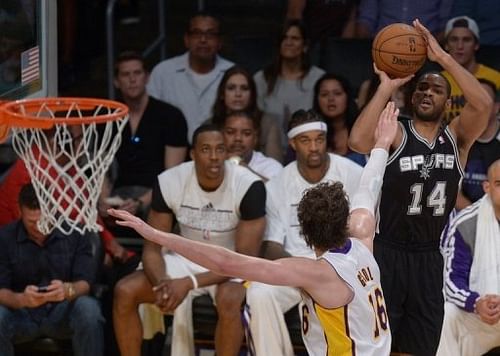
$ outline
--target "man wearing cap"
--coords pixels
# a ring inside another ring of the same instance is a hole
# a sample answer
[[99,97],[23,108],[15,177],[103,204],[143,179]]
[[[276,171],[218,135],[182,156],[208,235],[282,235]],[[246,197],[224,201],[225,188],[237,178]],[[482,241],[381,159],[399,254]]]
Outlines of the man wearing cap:
[[[471,73],[478,79],[485,79],[495,84],[497,92],[500,89],[500,72],[477,62],[476,59],[476,53],[479,49],[480,32],[477,23],[469,17],[465,16],[459,16],[449,20],[446,25],[445,30],[445,48],[454,59]],[[447,110],[446,117],[447,123],[459,115],[465,103],[465,99],[462,91],[451,75],[446,71],[441,72],[451,84],[451,104]]]
[[[326,123],[322,121],[315,112],[300,110],[293,114],[289,124],[288,136],[290,146],[296,151],[296,160],[287,165],[279,174],[266,183],[267,194],[266,209],[267,222],[262,251],[263,257],[273,260],[289,256],[315,257],[313,250],[307,246],[301,235],[297,214],[297,207],[304,191],[321,182],[330,181],[338,181],[342,183],[348,196],[352,196],[357,189],[362,169],[359,165],[341,156],[326,153]],[[249,315],[250,340],[257,356],[273,355],[294,356],[293,349],[285,322],[283,314],[299,303],[301,299],[299,290],[291,287],[273,286],[253,281],[247,291],[247,311]]]

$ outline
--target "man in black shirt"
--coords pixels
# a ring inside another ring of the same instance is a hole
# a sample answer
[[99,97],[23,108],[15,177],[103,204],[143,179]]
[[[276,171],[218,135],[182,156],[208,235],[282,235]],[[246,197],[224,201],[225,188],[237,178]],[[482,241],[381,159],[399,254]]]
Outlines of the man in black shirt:
[[[439,250],[440,235],[455,204],[458,188],[470,147],[486,127],[492,104],[491,98],[476,79],[441,48],[429,31],[416,20],[413,24],[427,42],[427,53],[429,60],[436,62],[452,75],[463,91],[467,102],[460,115],[444,126],[445,109],[449,105],[450,85],[440,73],[425,73],[418,78],[412,98],[413,118],[402,122],[392,145],[383,184],[380,206],[379,234],[375,237],[374,254],[380,267],[382,286],[385,293],[393,339],[399,351],[419,355],[435,355],[438,346],[444,312],[443,287],[443,260]],[[378,116],[393,92],[411,78],[392,79],[377,69],[381,82],[374,96],[357,119],[351,132],[350,147],[361,153],[368,153],[374,142],[374,134]]]
[[44,336],[60,339],[71,338],[75,356],[94,355],[103,355],[103,319],[98,301],[88,294],[92,284],[96,278],[97,260],[93,254],[90,239],[99,239],[97,235],[89,233],[83,236],[76,232],[66,236],[57,230],[45,236],[36,228],[41,211],[33,188],[30,184],[23,187],[19,196],[21,219],[5,226],[0,229],[0,354],[5,355],[14,355],[13,344],[32,340]]
[[133,52],[123,52],[118,58],[115,65],[115,77],[114,84],[120,90],[123,100],[129,108],[129,122],[124,128],[122,134],[122,141],[116,156],[117,167],[116,178],[113,183],[106,179],[100,199],[99,209],[102,216],[107,216],[106,210],[111,206],[117,206],[134,214],[146,213],[151,201],[151,188],[158,174],[164,170],[179,164],[185,160],[187,151],[187,126],[186,121],[181,111],[173,106],[149,96],[146,91],[146,87],[149,77],[143,58],[140,54]]

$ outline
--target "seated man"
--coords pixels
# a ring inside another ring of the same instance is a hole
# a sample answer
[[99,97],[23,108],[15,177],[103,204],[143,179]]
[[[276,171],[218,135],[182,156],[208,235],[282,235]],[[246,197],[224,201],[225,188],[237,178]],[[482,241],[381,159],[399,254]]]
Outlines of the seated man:
[[[159,175],[153,190],[152,204],[148,219],[151,224],[162,231],[171,232],[174,219],[178,222],[181,234],[188,239],[226,247],[248,255],[254,255],[258,253],[265,224],[265,188],[263,182],[248,170],[225,162],[226,152],[222,134],[215,125],[203,125],[194,131],[191,161],[172,168]],[[193,296],[210,293],[216,303],[218,321],[215,336],[215,347],[218,356],[236,355],[240,349],[243,333],[240,312],[245,295],[245,289],[241,283],[215,274],[173,253],[162,254],[160,246],[145,241],[143,252],[143,270],[137,271],[121,280],[116,286],[113,313],[114,326],[120,351],[123,356],[140,354],[142,335],[138,307],[142,303],[154,303],[165,313],[174,313],[171,355],[194,356],[193,330],[191,310]]]
[[26,185],[21,190],[19,197],[21,219],[0,228],[0,348],[2,355],[14,355],[13,344],[30,341],[42,336],[46,336],[59,339],[72,338],[74,356],[103,355],[103,319],[98,302],[88,294],[96,276],[97,261],[93,255],[90,239],[98,237],[90,233],[83,236],[76,232],[65,237],[58,229],[45,236],[37,229],[37,222],[41,213],[39,204],[32,185]]
[[[150,76],[145,63],[140,54],[128,51],[120,54],[115,64],[115,75],[114,84],[121,94],[121,99],[129,107],[129,120],[121,134],[122,138],[121,143],[115,157],[117,165],[116,176],[114,180],[108,179],[104,183],[99,203],[100,216],[107,217],[106,210],[113,205],[137,215],[146,216],[151,202],[151,188],[157,176],[164,170],[181,163],[185,160],[187,151],[187,123],[181,111],[173,106],[149,96],[145,90]],[[114,227],[111,221],[106,221],[109,225]]]
[[489,168],[487,179],[482,185],[486,193],[479,201],[464,209],[451,220],[444,231],[441,245],[443,254],[445,258],[445,293],[446,299],[445,306],[444,321],[437,355],[482,355],[495,346],[500,346],[500,272],[500,224],[500,160],[496,160]]
[[249,113],[242,111],[238,111],[230,114],[225,118],[222,129],[224,137],[224,141],[227,149],[227,155],[233,163],[245,166],[265,180],[270,179],[280,173],[283,167],[279,162],[272,158],[268,157],[257,151],[255,149],[259,135],[259,126],[257,120]]

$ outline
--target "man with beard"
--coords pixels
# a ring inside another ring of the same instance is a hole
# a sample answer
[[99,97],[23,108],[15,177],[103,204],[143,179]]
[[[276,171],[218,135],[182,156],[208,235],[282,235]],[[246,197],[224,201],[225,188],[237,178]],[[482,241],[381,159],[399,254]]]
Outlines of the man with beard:
[[[326,133],[327,126],[314,111],[299,110],[293,114],[289,124],[288,132],[289,144],[296,152],[296,160],[287,165],[280,174],[266,183],[267,193],[266,209],[267,223],[263,244],[262,257],[273,260],[291,256],[315,257],[314,251],[308,246],[301,235],[297,212],[297,208],[304,191],[322,182],[341,182],[348,196],[352,196],[356,191],[363,168],[345,157],[327,153]],[[257,356],[274,355],[292,356],[294,352],[283,314],[302,301],[299,289],[285,286],[272,286],[264,283],[252,282],[247,292],[247,311],[249,315],[249,326],[251,343]]]
[[[247,255],[258,255],[265,224],[265,206],[266,194],[263,182],[247,169],[226,163],[226,151],[222,134],[216,126],[204,125],[195,130],[193,137],[193,147],[190,153],[193,160],[167,170],[159,175],[153,188],[151,208],[147,222],[161,231],[171,232],[174,221],[178,222],[181,235],[188,239],[225,247]],[[216,355],[228,356],[238,354],[243,337],[243,326],[241,322],[240,311],[245,295],[245,289],[241,282],[217,275],[171,252],[162,253],[161,246],[145,241],[143,252],[143,269],[126,276],[116,285],[113,312],[114,327],[121,355],[140,355],[142,332],[138,308],[140,303],[154,303],[163,313],[173,313],[171,355],[194,356],[192,309],[192,299],[198,295],[210,294],[215,302],[218,316],[215,338]]]
[[[380,206],[379,232],[375,239],[374,254],[380,267],[382,284],[386,298],[392,332],[398,351],[419,355],[436,354],[443,319],[444,305],[442,292],[443,280],[443,260],[439,250],[440,235],[451,211],[455,204],[458,188],[470,147],[485,129],[492,104],[491,98],[473,76],[440,47],[437,41],[419,21],[415,19],[414,26],[427,42],[427,53],[429,60],[436,62],[451,74],[462,90],[467,101],[460,115],[449,124],[444,125],[445,111],[449,105],[450,85],[440,73],[426,73],[419,77],[411,100],[413,107],[413,119],[400,122],[400,128],[392,144],[383,185]],[[359,116],[351,132],[350,143],[351,148],[362,153],[368,153],[373,146],[377,119],[393,92],[411,78],[392,79],[377,69],[381,82],[374,96]]]

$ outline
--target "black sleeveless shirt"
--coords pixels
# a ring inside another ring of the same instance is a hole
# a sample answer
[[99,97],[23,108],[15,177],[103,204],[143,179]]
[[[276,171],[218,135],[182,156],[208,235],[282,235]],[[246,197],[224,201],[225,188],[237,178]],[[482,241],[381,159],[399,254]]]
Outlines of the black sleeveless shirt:
[[382,188],[381,200],[379,207],[379,232],[377,238],[383,240],[392,242],[397,245],[432,245],[438,247],[440,235],[455,204],[459,185],[463,172],[459,159],[459,153],[455,139],[447,125],[442,129],[434,142],[429,142],[417,133],[412,120],[404,120],[399,122],[403,129],[403,137],[401,145],[391,154],[388,160]]

